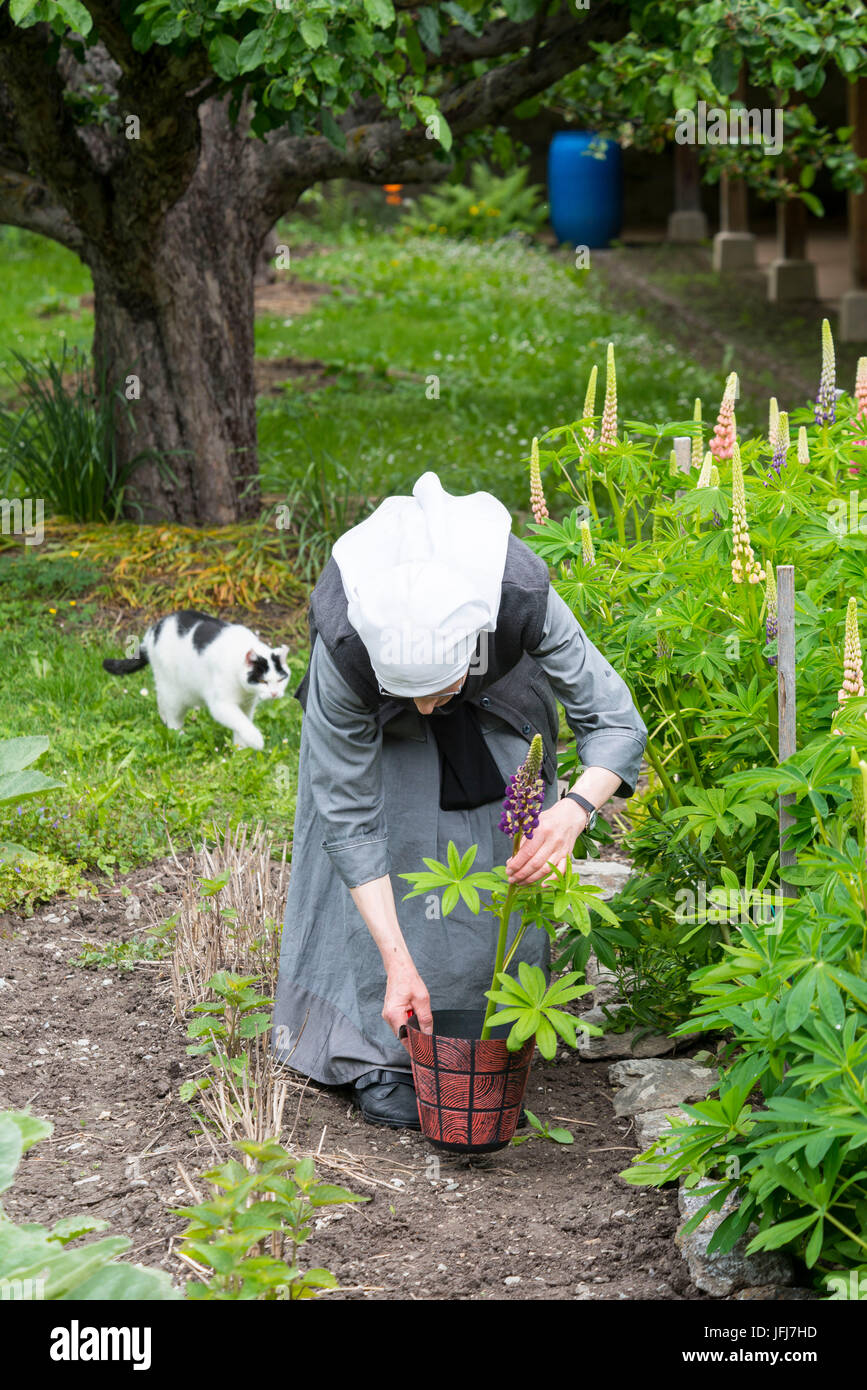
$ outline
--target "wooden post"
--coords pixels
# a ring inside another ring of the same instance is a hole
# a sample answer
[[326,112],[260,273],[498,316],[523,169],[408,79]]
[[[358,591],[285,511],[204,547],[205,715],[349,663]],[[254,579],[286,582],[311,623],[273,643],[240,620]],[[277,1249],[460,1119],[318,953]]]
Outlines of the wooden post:
[[[692,439],[688,436],[678,436],[673,439],[673,449],[678,470],[684,474],[690,474],[692,459]],[[682,520],[678,519],[680,534],[685,535],[686,529]],[[675,491],[675,499],[681,498],[684,494],[684,488]]]
[[674,438],[673,444],[677,465],[680,472],[686,474],[691,473],[692,459],[692,447],[693,441],[690,436],[679,436]]
[[[839,335],[842,341],[859,342],[867,341],[867,189],[859,194],[849,193],[849,246],[852,287],[843,294],[840,308]],[[867,78],[860,77],[848,87],[848,105],[849,123],[853,128],[852,144],[857,156],[867,159]]]
[[[779,727],[779,761],[783,762],[796,752],[795,614],[794,589],[794,566],[781,564],[777,569],[777,620],[778,624],[777,647],[778,705]],[[797,862],[795,852],[783,849],[783,840],[788,827],[792,825],[794,819],[785,808],[795,801],[794,793],[779,797],[780,876],[783,895],[787,897],[797,897],[797,888],[785,881],[783,871]]]

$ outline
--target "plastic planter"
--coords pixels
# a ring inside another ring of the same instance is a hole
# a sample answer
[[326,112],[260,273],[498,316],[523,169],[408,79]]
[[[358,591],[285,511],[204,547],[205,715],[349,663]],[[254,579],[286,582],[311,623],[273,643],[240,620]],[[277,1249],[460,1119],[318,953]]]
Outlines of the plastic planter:
[[500,1035],[481,1042],[484,1010],[435,1011],[433,1015],[434,1032],[428,1035],[421,1033],[416,1016],[400,1030],[400,1037],[409,1051],[422,1133],[435,1146],[451,1152],[482,1153],[507,1148],[516,1130],[536,1040],[531,1037],[519,1051],[509,1052],[505,1041],[506,1027],[496,1030]]

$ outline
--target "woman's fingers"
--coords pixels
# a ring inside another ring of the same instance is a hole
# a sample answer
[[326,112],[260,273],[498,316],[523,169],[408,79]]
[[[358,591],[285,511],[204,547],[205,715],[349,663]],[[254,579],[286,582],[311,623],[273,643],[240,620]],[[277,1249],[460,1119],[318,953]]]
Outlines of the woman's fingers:
[[552,862],[560,870],[564,869],[569,850],[559,833],[549,832],[540,836],[535,836],[530,842],[524,841],[516,855],[506,863],[510,883],[523,884],[536,881],[552,872],[549,866]]
[[421,1031],[427,1033],[432,1032],[433,1025],[429,994],[417,971],[403,970],[389,974],[382,1016],[396,1035],[413,1012],[418,1018]]

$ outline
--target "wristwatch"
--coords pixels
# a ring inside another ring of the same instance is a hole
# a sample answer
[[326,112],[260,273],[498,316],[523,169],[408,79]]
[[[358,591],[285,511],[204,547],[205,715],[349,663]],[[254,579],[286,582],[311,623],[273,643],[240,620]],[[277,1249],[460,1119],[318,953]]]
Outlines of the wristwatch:
[[588,819],[584,830],[592,830],[598,818],[598,810],[593,804],[579,794],[574,792],[565,793],[564,799],[571,799],[579,804],[588,814]]

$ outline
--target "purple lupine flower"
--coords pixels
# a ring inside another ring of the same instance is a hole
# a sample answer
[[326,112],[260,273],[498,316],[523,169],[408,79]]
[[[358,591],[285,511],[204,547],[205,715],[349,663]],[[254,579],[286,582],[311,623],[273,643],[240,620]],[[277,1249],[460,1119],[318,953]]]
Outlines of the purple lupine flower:
[[540,775],[543,755],[542,737],[537,734],[533,738],[525,761],[509,780],[503,805],[503,811],[499,825],[500,830],[511,836],[522,835],[529,840],[539,822],[539,817],[545,793],[545,785]]
[[834,344],[829,321],[825,318],[822,323],[822,364],[819,389],[814,407],[815,423],[821,425],[834,423],[836,419],[836,377]]

